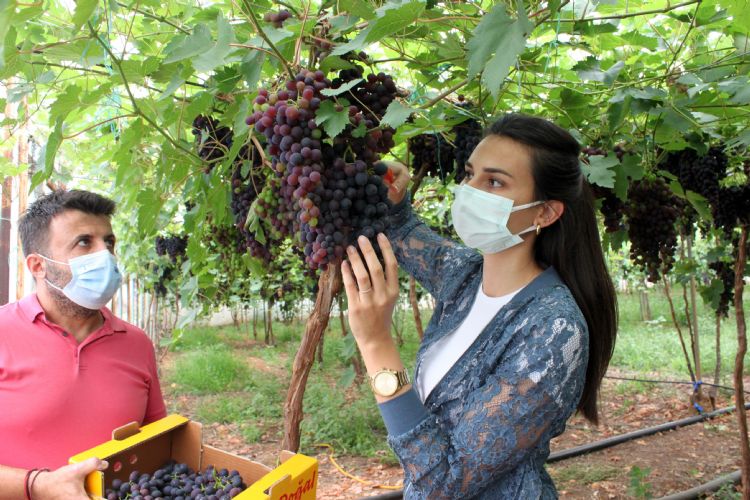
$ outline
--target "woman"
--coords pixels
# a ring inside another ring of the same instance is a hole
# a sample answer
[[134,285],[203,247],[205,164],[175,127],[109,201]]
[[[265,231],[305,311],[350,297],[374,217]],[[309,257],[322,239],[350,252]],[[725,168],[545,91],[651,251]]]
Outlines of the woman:
[[[405,470],[405,499],[468,499],[557,498],[555,487],[544,468],[551,439],[564,431],[566,420],[577,410],[597,424],[597,392],[613,351],[616,331],[616,298],[601,249],[591,193],[579,165],[580,146],[568,132],[542,119],[512,113],[494,123],[469,158],[466,181],[458,187],[452,211],[454,227],[466,246],[436,235],[413,215],[408,197],[403,196],[409,178],[403,165],[391,164],[397,176],[392,186],[392,223],[387,235],[378,235],[385,270],[365,237],[358,241],[363,257],[350,246],[342,270],[349,306],[349,319],[388,431],[388,440]],[[398,295],[397,264],[410,273],[436,298],[436,306],[418,353],[413,387],[390,334],[391,315]]]

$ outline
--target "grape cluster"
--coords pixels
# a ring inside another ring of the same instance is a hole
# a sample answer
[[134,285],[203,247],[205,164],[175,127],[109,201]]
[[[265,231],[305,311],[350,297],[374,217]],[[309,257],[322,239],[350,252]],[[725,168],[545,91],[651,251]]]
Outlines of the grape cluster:
[[[385,229],[385,219],[389,209],[388,190],[382,179],[387,170],[385,165],[375,163],[383,151],[392,146],[392,132],[374,127],[378,116],[353,104],[347,108],[335,101],[335,111],[348,113],[349,123],[341,134],[330,140],[316,121],[316,114],[324,100],[331,99],[320,92],[334,84],[320,71],[303,71],[276,93],[261,88],[254,102],[254,112],[246,121],[267,138],[267,149],[275,175],[265,186],[257,198],[256,213],[266,224],[266,235],[279,239],[291,237],[304,255],[305,262],[311,270],[323,269],[335,259],[343,257],[345,246],[351,243],[361,234],[369,238]],[[350,91],[364,98],[368,91],[354,88]],[[340,83],[352,75],[343,71],[336,81]],[[354,134],[363,124],[364,134]]]
[[[623,218],[625,214],[625,203],[615,193],[613,189],[593,184],[592,189],[595,197],[601,201],[600,208],[604,221],[605,231],[611,233],[623,229]],[[582,162],[589,164],[589,156],[607,156],[608,154],[606,150],[600,147],[589,146],[582,148]],[[625,149],[619,145],[614,146],[615,155],[621,161],[625,153]]]
[[657,282],[661,274],[669,271],[674,263],[674,255],[677,244],[677,235],[675,223],[681,212],[683,202],[673,194],[664,180],[660,178],[645,179],[632,183],[628,191],[628,201],[624,211],[627,221],[628,234],[631,245],[631,259],[646,272],[650,281]]
[[735,275],[733,267],[731,263],[723,261],[717,261],[709,264],[709,268],[713,270],[721,282],[723,287],[716,310],[717,317],[718,316],[727,318],[730,305],[733,301],[734,293],[734,281]]
[[726,177],[728,162],[728,158],[721,147],[711,147],[706,155],[699,155],[695,150],[688,148],[678,152],[669,152],[661,163],[661,167],[676,176],[684,189],[696,192],[705,198],[713,205],[717,202],[719,194],[719,183]]
[[412,159],[412,170],[416,178],[426,175],[433,177],[439,177],[443,182],[453,173],[455,156],[454,152],[454,148],[440,133],[435,134],[420,134],[409,139],[409,149]]
[[154,291],[157,296],[165,297],[168,294],[167,283],[172,280],[175,267],[171,265],[167,265],[156,269],[158,274],[159,272],[159,277],[157,281],[154,285]]
[[170,236],[157,236],[155,243],[156,254],[160,256],[168,255],[172,263],[176,263],[179,258],[184,258],[188,241],[188,236],[168,235]]
[[218,470],[212,466],[208,466],[203,473],[195,471],[184,464],[171,461],[166,464],[151,474],[143,473],[136,471],[131,472],[127,481],[114,479],[109,487],[105,491],[105,499],[110,500],[153,500],[157,499],[170,500],[185,500],[189,499],[204,500],[227,500],[240,494],[247,487],[242,478],[236,470],[229,471],[225,468]]
[[292,17],[292,15],[287,9],[282,9],[277,12],[266,12],[264,15],[264,21],[270,23],[277,28],[281,28],[286,20]]
[[615,193],[613,189],[604,187],[594,184],[591,185],[594,196],[601,201],[600,210],[603,216],[605,232],[611,233],[616,232],[624,228],[623,219],[625,212],[625,204]]
[[[479,121],[473,118],[468,119],[453,127],[452,131],[455,135],[454,146],[455,144],[455,178],[456,182],[462,182],[466,174],[465,167],[473,151],[482,139],[483,133],[482,127]],[[458,96],[459,102],[458,107],[466,109],[470,109],[472,106],[470,102],[466,101],[463,95]]]
[[738,185],[720,188],[716,204],[712,206],[715,227],[722,229],[726,235],[730,235],[735,227],[739,225],[750,225],[750,181],[742,185]]
[[198,150],[198,155],[207,163],[206,172],[210,172],[214,165],[227,154],[232,145],[233,137],[233,131],[228,127],[220,125],[218,120],[202,115],[198,115],[193,122],[192,133],[195,137],[196,146]]

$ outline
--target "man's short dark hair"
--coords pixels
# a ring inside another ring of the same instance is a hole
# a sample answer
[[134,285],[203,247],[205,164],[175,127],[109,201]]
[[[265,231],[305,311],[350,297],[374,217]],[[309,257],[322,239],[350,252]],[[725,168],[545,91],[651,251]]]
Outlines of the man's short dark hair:
[[98,194],[82,190],[57,190],[35,200],[27,209],[21,218],[19,224],[19,234],[22,244],[24,255],[27,256],[32,253],[46,253],[48,241],[50,223],[55,216],[67,210],[78,210],[91,215],[103,215],[109,217],[113,215],[116,206],[114,201]]

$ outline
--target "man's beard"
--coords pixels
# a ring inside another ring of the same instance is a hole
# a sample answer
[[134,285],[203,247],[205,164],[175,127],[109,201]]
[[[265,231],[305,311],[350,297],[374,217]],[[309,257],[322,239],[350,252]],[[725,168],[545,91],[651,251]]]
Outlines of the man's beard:
[[[80,318],[84,319],[98,314],[99,310],[89,309],[84,307],[72,301],[59,290],[51,286],[46,285],[50,295],[55,302],[59,310],[64,316],[72,318]],[[64,288],[63,282],[66,285],[72,278],[71,274],[60,269],[55,269],[56,266],[50,266],[48,262],[47,269],[47,280],[59,288]]]

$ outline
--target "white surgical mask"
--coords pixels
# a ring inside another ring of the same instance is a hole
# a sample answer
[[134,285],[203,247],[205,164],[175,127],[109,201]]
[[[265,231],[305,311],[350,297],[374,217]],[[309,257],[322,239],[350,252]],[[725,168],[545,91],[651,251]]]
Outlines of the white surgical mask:
[[121,284],[122,278],[117,266],[115,257],[107,250],[103,250],[70,259],[68,263],[57,261],[40,254],[37,254],[51,262],[70,266],[72,278],[63,288],[58,287],[45,278],[48,285],[60,291],[73,302],[87,309],[98,310],[105,306],[111,299]]
[[508,198],[490,193],[462,184],[455,189],[455,198],[452,208],[453,225],[458,235],[467,246],[477,249],[486,254],[498,253],[522,242],[520,235],[536,230],[534,225],[515,234],[511,233],[507,226],[508,220],[512,212],[543,204],[543,200],[513,207],[514,201]]

